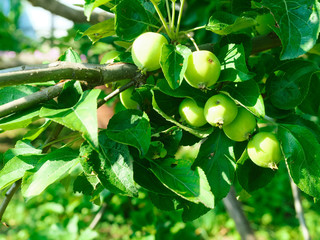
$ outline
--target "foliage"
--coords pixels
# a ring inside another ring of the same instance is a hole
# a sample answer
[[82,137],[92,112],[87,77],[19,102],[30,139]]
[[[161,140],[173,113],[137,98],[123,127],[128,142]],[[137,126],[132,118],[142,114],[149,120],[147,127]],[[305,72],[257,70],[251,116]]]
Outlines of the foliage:
[[[258,122],[255,132],[273,132],[279,140],[283,158],[278,171],[283,171],[287,165],[289,175],[302,191],[317,200],[320,195],[320,157],[319,120],[320,114],[318,64],[317,58],[311,53],[316,46],[319,29],[320,7],[316,0],[293,1],[277,1],[271,0],[249,1],[188,1],[188,5],[182,0],[176,18],[175,1],[168,1],[124,0],[94,1],[85,1],[84,8],[85,15],[89,18],[92,11],[97,7],[115,14],[115,18],[90,27],[82,33],[94,43],[107,37],[120,53],[113,61],[133,64],[130,49],[133,41],[144,32],[160,32],[171,42],[161,46],[161,56],[158,60],[162,70],[142,74],[142,78],[138,81],[132,98],[139,103],[139,109],[122,109],[113,115],[106,129],[98,129],[97,118],[97,109],[100,101],[105,97],[104,93],[73,80],[65,84],[61,94],[55,99],[0,119],[0,127],[3,131],[26,127],[36,120],[47,119],[44,124],[28,132],[14,147],[3,154],[4,165],[0,171],[0,189],[4,189],[17,180],[22,179],[22,195],[26,198],[38,196],[50,185],[72,176],[74,180],[74,191],[83,193],[94,203],[107,191],[129,197],[138,197],[140,192],[150,197],[154,205],[162,210],[180,212],[184,222],[195,220],[220,204],[222,199],[227,196],[231,186],[236,184],[239,190],[253,195],[273,180],[277,170],[257,167],[248,157],[246,148],[249,138],[242,142],[236,142],[228,138],[219,126],[205,125],[201,127],[190,126],[178,115],[180,103],[186,98],[192,99],[202,108],[209,98],[219,93],[227,95],[238,105],[248,110]],[[187,83],[184,78],[192,49],[205,48],[210,45],[221,64],[221,75],[214,86],[195,88]],[[42,87],[39,83],[37,87],[28,85],[1,88],[1,103],[7,103],[36,91]],[[255,28],[257,15],[271,13],[276,23],[272,28],[273,32],[261,37]],[[183,146],[190,146],[196,143],[200,144],[199,153],[194,159],[179,157],[176,152]],[[56,123],[66,128],[67,135],[61,134],[49,142],[43,142],[44,134]],[[59,60],[78,63],[82,60],[75,51],[70,49]],[[262,37],[267,51],[257,50],[256,41]],[[268,44],[272,37],[278,38],[282,46]]]

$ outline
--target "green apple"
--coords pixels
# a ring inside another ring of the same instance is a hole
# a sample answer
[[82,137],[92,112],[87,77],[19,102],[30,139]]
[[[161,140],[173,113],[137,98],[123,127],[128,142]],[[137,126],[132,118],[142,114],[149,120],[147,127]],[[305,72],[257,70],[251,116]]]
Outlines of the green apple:
[[250,136],[256,127],[256,120],[253,114],[252,114],[244,108],[239,106],[238,111],[236,118],[229,124],[224,126],[223,125],[223,130],[226,135],[232,140],[234,141],[241,142],[247,140]]
[[219,77],[221,71],[221,67],[220,63],[218,59],[212,52],[204,50],[194,52],[189,56],[187,68],[185,74],[185,78],[188,83],[193,87],[198,88],[204,88],[209,87],[215,84]]
[[218,127],[224,126],[229,124],[236,118],[238,111],[238,109],[236,103],[229,97],[223,94],[218,94],[209,98],[206,103],[204,109],[204,114],[207,121],[207,122],[213,126],[220,126]]
[[132,95],[134,90],[134,86],[125,90],[120,93],[120,100],[123,106],[128,109],[139,109],[139,103],[132,99]]
[[189,125],[196,127],[200,127],[206,124],[207,122],[204,116],[204,111],[202,107],[198,106],[196,102],[192,99],[188,98],[185,98],[181,103],[179,107],[179,113],[182,119],[186,121]]
[[250,140],[247,146],[247,150],[249,158],[257,165],[261,167],[275,169],[277,169],[277,165],[283,157],[281,151],[279,142],[275,135],[269,132],[259,132]]
[[160,62],[161,50],[163,45],[168,43],[167,39],[162,35],[158,33],[150,32],[146,32],[137,37],[133,43],[131,52],[133,60],[136,66],[144,72],[147,71],[152,71],[156,70],[160,68]]
[[275,21],[273,15],[269,13],[261,15],[259,15],[257,16],[255,20],[256,20],[257,24],[255,27],[256,31],[261,35],[265,35],[271,32],[273,30],[269,27],[275,25]]

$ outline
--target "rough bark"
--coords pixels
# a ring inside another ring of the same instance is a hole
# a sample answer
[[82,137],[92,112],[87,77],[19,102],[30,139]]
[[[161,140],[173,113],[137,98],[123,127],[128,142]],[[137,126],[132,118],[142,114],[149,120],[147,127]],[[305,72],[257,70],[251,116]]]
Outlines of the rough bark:
[[[43,8],[47,10],[56,15],[63,17],[72,21],[76,23],[84,23],[88,22],[86,17],[83,12],[83,10],[79,10],[71,8],[61,3],[56,0],[27,0],[34,6],[35,6]],[[104,12],[100,13],[96,13],[94,11],[91,15],[89,23],[95,24],[103,21],[114,16],[113,14]]]

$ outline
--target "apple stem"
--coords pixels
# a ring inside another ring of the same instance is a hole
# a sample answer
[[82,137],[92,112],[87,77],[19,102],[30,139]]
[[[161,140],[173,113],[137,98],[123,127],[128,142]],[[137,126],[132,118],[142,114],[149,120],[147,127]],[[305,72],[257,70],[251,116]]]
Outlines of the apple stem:
[[169,2],[170,1],[166,0],[166,6],[168,18],[169,24],[169,28],[172,32],[171,26],[172,20],[169,6]]
[[172,18],[171,25],[171,29],[173,32],[174,33],[175,29],[174,31],[175,25],[174,27],[175,17],[175,5],[176,7],[175,1],[177,0],[172,0]]
[[180,3],[180,7],[177,23],[176,34],[176,38],[179,34],[179,30],[182,16],[184,6],[185,0],[180,0],[181,4]]
[[199,26],[185,31],[181,31],[181,34],[185,34],[198,30],[204,29],[206,26],[207,25],[202,25],[204,26]]
[[194,39],[190,34],[186,34],[190,40],[191,40],[195,47],[196,51],[200,51],[200,50]]
[[169,29],[167,24],[158,6],[154,1],[155,0],[150,0],[154,7],[164,27],[167,33],[171,40],[173,37],[170,30]]

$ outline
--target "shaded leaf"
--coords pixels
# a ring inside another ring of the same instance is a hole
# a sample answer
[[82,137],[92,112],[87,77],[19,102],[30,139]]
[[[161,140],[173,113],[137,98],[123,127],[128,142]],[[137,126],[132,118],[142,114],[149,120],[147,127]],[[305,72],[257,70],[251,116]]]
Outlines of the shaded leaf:
[[320,145],[319,143],[311,131],[304,127],[300,126],[287,124],[284,124],[279,127],[278,133],[280,141],[287,165],[291,176],[293,180],[301,190],[313,197],[318,198],[320,197]]
[[198,155],[193,164],[193,168],[198,166],[202,168],[206,175],[211,188],[211,190],[214,196],[214,203],[216,203],[227,195],[229,191],[234,179],[235,167],[235,158],[233,150],[234,141],[230,140],[223,132],[222,130],[215,130],[201,145]]
[[263,187],[269,183],[273,178],[276,172],[276,171],[273,170],[269,168],[263,168],[258,166],[252,162],[249,158],[247,154],[247,151],[245,150],[241,158],[237,162],[236,166],[236,170],[237,178],[241,186],[249,193],[259,189]]
[[137,148],[140,152],[140,154],[145,155],[148,151],[151,140],[151,130],[148,118],[146,114],[138,110],[125,110],[117,113],[110,119],[107,129],[106,133],[108,137],[117,142],[130,145]]
[[195,203],[202,203],[210,208],[214,208],[214,198],[210,190],[210,187],[206,178],[206,176],[201,168],[195,168],[195,170],[191,170],[192,162],[187,160],[179,159],[168,158],[155,161],[151,162],[151,169],[160,181],[168,188],[183,198],[184,198]]
[[222,90],[222,92],[226,92],[236,101],[241,105],[247,109],[258,117],[264,117],[265,115],[265,110],[264,101],[260,93],[260,90],[258,85],[254,80],[250,80],[248,81],[236,83],[230,83],[226,85],[225,86]]
[[311,49],[316,42],[319,31],[319,5],[317,1],[311,0],[302,0],[296,1],[284,0],[280,1],[262,0],[262,6],[270,9],[279,27],[271,26],[272,28],[281,40],[283,48],[281,54],[281,60],[296,58]]
[[319,71],[318,66],[311,62],[299,59],[296,60],[288,61],[277,68],[274,74],[270,76],[267,80],[266,87],[266,91],[271,101],[274,106],[281,109],[288,110],[300,105],[308,93],[310,81],[311,78],[315,72]]

